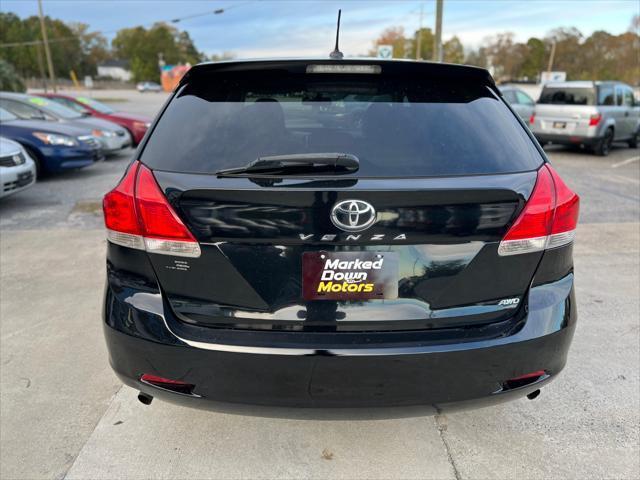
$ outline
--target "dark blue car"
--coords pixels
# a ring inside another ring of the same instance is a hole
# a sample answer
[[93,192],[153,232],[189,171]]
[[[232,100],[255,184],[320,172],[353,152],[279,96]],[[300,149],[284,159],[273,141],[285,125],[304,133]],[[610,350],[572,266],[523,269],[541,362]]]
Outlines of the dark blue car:
[[21,144],[35,161],[38,175],[85,167],[103,158],[99,142],[86,130],[63,124],[38,120],[27,120],[19,119],[8,111],[0,108],[0,129],[3,136],[11,139]]

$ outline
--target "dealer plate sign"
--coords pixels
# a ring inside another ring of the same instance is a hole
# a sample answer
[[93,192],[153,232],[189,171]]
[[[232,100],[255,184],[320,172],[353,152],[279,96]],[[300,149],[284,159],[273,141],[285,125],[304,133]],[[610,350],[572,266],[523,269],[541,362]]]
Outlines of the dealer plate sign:
[[398,254],[394,252],[374,252],[370,251],[348,252],[305,252],[302,259],[303,291],[303,299],[308,300],[353,300],[376,299],[395,299],[398,295]]

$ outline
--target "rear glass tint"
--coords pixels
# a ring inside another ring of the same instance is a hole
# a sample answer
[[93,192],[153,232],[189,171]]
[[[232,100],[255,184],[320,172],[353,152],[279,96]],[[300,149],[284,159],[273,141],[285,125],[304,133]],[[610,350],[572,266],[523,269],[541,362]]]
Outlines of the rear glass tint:
[[213,173],[218,170],[243,166],[263,156],[317,153],[344,153],[358,156],[361,169],[351,175],[359,177],[402,177],[468,174],[504,173],[536,169],[541,163],[541,156],[524,130],[512,113],[485,85],[424,78],[376,75],[287,74],[257,72],[249,74],[219,73],[199,76],[180,89],[163,114],[144,149],[141,160],[154,169],[193,173]]
[[596,95],[595,88],[556,87],[545,87],[542,92],[538,103],[545,104],[578,105],[595,105]]

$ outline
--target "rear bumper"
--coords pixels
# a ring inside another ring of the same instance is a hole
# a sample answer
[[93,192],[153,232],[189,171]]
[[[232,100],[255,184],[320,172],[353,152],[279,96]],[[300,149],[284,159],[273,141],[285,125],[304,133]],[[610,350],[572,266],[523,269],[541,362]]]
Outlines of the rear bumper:
[[[576,321],[572,274],[559,281],[531,288],[527,315],[493,338],[472,341],[442,342],[418,341],[399,343],[391,332],[386,334],[388,341],[371,349],[373,334],[360,333],[360,344],[350,344],[348,348],[331,348],[326,346],[327,333],[323,337],[323,347],[309,350],[309,338],[299,337],[305,348],[279,348],[278,343],[261,344],[261,332],[246,332],[244,345],[224,343],[225,335],[221,333],[217,344],[199,346],[189,345],[173,334],[171,312],[164,308],[161,296],[147,293],[119,292],[107,284],[105,307],[105,333],[112,367],[125,384],[155,397],[190,406],[246,414],[290,417],[359,416],[364,415],[401,416],[433,413],[461,408],[484,406],[524,396],[554,378],[564,368]],[[141,382],[140,376],[147,373],[196,385],[191,396],[167,391]],[[524,386],[509,389],[505,381],[543,369],[545,375]]]
[[550,134],[534,132],[534,135],[540,144],[551,143],[565,145],[581,145],[592,146],[597,144],[603,137],[589,136],[559,135],[560,134]]

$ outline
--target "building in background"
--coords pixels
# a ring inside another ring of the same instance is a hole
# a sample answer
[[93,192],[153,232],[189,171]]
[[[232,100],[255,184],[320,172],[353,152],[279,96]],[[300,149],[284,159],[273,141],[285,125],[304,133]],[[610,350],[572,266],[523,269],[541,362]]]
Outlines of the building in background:
[[132,73],[129,67],[128,61],[124,60],[108,60],[97,66],[97,72],[99,77],[107,77],[126,82],[130,81],[132,78]]

